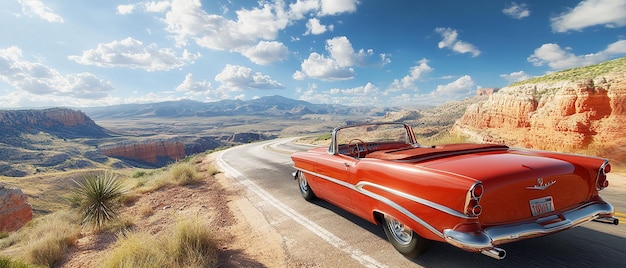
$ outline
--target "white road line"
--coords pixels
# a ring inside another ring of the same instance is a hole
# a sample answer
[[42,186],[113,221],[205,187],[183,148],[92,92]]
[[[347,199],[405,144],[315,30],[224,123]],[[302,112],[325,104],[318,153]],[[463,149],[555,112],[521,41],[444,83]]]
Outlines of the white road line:
[[238,171],[226,163],[222,158],[223,153],[229,150],[227,150],[218,155],[217,162],[218,166],[223,170],[226,175],[234,178],[247,187],[252,192],[256,194],[287,216],[312,232],[336,248],[348,254],[354,259],[366,267],[388,267],[382,263],[367,255],[362,251],[351,246],[346,242],[329,231],[311,221],[288,206],[278,200],[269,193],[253,182],[247,179]]

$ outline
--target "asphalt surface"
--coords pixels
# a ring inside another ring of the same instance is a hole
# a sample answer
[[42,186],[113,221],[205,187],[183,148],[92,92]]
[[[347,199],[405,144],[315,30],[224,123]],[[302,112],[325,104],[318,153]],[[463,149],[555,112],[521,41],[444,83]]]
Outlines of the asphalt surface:
[[292,143],[289,138],[242,145],[223,151],[218,158],[220,169],[232,180],[247,189],[247,197],[264,216],[266,221],[283,237],[283,246],[287,251],[290,266],[345,267],[626,267],[626,215],[626,180],[601,192],[602,197],[615,206],[622,223],[618,226],[593,222],[586,223],[582,226],[552,235],[503,245],[501,247],[507,251],[507,257],[502,260],[496,260],[481,254],[466,252],[445,243],[433,242],[428,250],[416,258],[408,259],[399,254],[387,241],[381,226],[377,226],[354,216],[324,201],[306,202],[300,195],[297,184],[292,177],[293,163],[289,157],[291,152],[306,150],[312,147]]

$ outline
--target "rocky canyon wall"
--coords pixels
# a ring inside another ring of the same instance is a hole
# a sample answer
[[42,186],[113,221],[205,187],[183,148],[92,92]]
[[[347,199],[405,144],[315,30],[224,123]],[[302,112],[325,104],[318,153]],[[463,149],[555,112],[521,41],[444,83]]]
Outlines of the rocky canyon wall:
[[109,146],[99,149],[105,156],[135,160],[136,160],[157,166],[162,166],[168,164],[168,162],[174,162],[184,157],[185,157],[185,146],[182,142],[172,141],[152,141],[133,144],[124,144],[112,146]]
[[626,66],[619,71],[575,82],[568,81],[527,84],[502,88],[484,101],[471,105],[456,123],[452,130],[468,135],[477,141],[506,144],[510,146],[598,155],[622,162],[626,161],[626,151],[623,146],[626,142]]
[[6,231],[9,232],[14,231],[20,228],[30,221],[32,220],[32,207],[27,201],[27,197],[20,189],[8,187],[1,183],[0,184],[0,232]]

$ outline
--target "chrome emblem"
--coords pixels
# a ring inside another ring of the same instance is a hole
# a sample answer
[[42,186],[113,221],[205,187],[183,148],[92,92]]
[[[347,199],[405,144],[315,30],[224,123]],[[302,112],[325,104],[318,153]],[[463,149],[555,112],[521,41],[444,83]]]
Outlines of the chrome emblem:
[[542,178],[541,177],[537,179],[537,184],[533,186],[527,187],[526,188],[526,189],[537,190],[544,190],[557,182],[555,181],[557,180],[545,183],[544,183]]

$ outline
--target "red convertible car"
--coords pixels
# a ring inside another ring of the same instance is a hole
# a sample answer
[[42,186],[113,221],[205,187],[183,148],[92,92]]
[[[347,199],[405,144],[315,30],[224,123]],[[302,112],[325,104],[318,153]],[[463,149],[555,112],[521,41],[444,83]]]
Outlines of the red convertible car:
[[481,253],[500,260],[507,254],[499,245],[529,238],[547,235],[575,227],[591,220],[618,225],[618,219],[613,216],[614,208],[599,196],[599,191],[608,186],[607,175],[611,168],[608,160],[595,157],[513,148],[495,144],[452,144],[433,146],[419,146],[411,126],[401,123],[374,123],[333,129],[331,146],[315,148],[305,152],[297,152],[291,155],[296,171],[294,175],[304,200],[320,198],[373,223],[382,225],[389,241],[398,251],[408,257],[413,257],[421,253],[431,240],[446,242],[464,250]]

